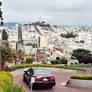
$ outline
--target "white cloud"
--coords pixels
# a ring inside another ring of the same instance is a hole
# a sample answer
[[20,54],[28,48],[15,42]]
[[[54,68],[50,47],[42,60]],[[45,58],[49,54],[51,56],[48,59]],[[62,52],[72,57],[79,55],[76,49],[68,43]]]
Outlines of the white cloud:
[[51,23],[60,24],[78,24],[80,22],[82,24],[92,24],[90,20],[92,19],[92,0],[3,0],[3,8],[2,8],[4,12],[3,17],[4,15],[4,20],[7,21],[14,21],[21,22],[25,22],[29,21],[27,22],[36,21],[40,17],[44,20],[46,20]]

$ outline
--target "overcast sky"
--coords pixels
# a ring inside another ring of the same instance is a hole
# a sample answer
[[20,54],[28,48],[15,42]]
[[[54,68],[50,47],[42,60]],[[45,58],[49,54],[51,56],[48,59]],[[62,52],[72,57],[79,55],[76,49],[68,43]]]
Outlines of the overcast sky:
[[65,25],[80,25],[78,24],[87,25],[92,25],[92,0],[0,0],[1,1],[3,1],[3,4],[2,9],[4,13],[3,12],[4,21],[7,22],[16,22],[23,23],[27,23],[31,22],[30,23],[38,20],[42,20],[52,24]]

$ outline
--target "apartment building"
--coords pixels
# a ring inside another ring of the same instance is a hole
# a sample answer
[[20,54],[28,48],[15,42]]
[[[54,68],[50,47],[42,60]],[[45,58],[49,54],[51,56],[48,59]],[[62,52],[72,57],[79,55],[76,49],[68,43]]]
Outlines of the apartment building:
[[8,38],[9,43],[11,48],[16,49],[17,47],[16,48],[18,41],[18,24],[14,25],[16,26],[8,27],[5,28],[5,29],[9,37]]
[[40,36],[39,39],[39,46],[40,48],[45,47],[49,46],[48,45],[48,42],[49,38],[48,37]]
[[76,39],[80,42],[82,42],[86,44],[92,44],[92,32],[80,32],[79,31],[78,36]]

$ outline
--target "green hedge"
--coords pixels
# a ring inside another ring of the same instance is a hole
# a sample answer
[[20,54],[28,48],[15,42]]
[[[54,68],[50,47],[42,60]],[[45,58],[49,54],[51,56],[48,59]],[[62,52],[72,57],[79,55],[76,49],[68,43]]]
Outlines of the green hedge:
[[11,87],[9,91],[6,92],[27,92],[23,89],[25,88],[19,85],[13,85],[15,86]]
[[13,85],[13,77],[10,72],[0,72],[0,92],[26,92],[22,86],[17,85]]
[[57,65],[55,64],[60,64],[59,61],[60,60],[58,60],[54,59],[56,60],[51,60],[51,64]]
[[57,68],[70,69],[75,70],[86,71],[86,69],[79,68],[67,66],[57,66],[50,64],[19,64],[21,65],[12,66],[7,68],[7,71],[13,71],[17,69],[29,67],[50,67]]
[[77,64],[75,65],[69,65],[67,66],[74,67],[92,67],[92,65],[86,64]]
[[92,80],[92,74],[87,75],[81,74],[73,74],[71,77],[71,79],[79,79],[88,80]]
[[34,57],[32,56],[27,56],[26,59],[26,63],[32,63],[34,61]]
[[0,72],[0,89],[1,91],[0,92],[8,92],[8,91],[13,84],[13,79],[12,75],[8,72]]
[[66,57],[63,57],[59,59],[55,59],[50,61],[52,65],[53,64],[55,65],[58,64],[67,64],[68,61]]

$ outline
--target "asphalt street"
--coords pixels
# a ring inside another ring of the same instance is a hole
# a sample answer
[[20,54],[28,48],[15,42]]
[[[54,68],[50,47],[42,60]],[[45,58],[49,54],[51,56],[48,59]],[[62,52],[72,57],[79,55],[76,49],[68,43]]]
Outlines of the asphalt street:
[[[53,71],[51,72],[54,76],[55,74],[56,80],[56,86],[55,86],[51,89],[46,89],[48,88],[42,89],[33,89],[33,91],[31,92],[92,92],[92,89],[84,88],[79,88],[67,87],[63,85],[70,77],[71,73],[72,75],[73,73],[64,72],[58,71]],[[23,82],[23,74],[19,74],[19,75],[14,76],[14,82],[15,84],[19,84],[23,86],[24,86],[25,90],[28,92],[30,92],[30,89],[27,84]]]

